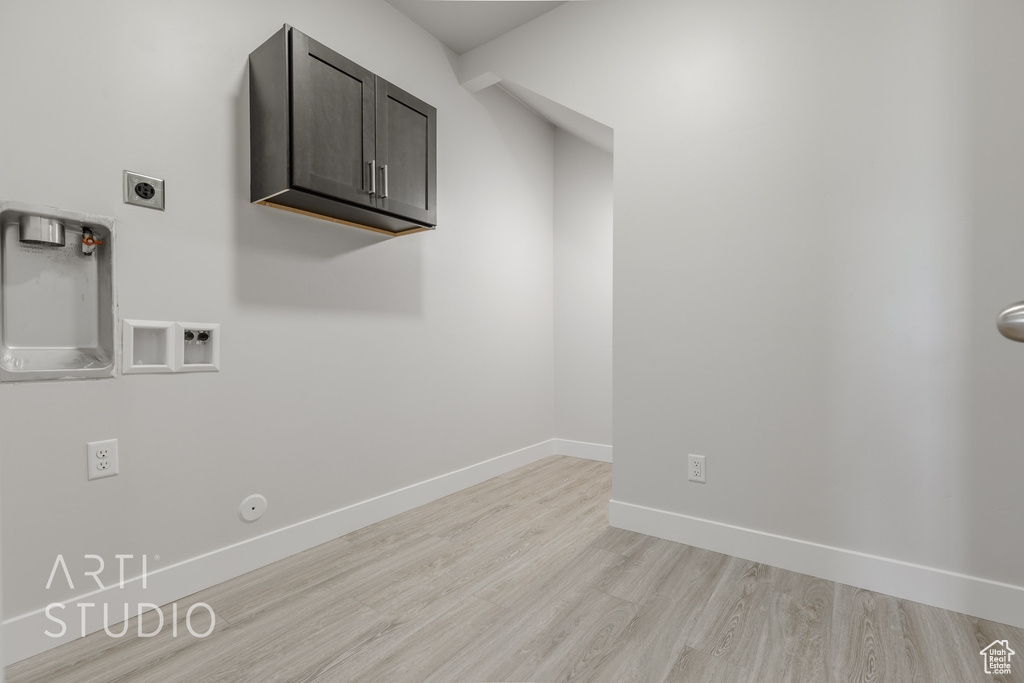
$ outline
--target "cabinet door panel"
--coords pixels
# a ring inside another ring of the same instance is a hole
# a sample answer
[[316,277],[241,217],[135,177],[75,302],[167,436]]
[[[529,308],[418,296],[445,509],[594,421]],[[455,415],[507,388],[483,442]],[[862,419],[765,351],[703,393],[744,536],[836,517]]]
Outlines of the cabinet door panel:
[[374,156],[373,128],[374,124],[375,89],[374,77],[370,72],[293,29],[291,58],[293,78],[292,184],[296,187],[354,203],[372,205],[373,197],[369,194],[368,167]]
[[382,166],[380,184],[381,199],[379,205],[383,210],[431,225],[436,224],[436,109],[382,79],[377,78],[377,127],[376,150],[379,162]]

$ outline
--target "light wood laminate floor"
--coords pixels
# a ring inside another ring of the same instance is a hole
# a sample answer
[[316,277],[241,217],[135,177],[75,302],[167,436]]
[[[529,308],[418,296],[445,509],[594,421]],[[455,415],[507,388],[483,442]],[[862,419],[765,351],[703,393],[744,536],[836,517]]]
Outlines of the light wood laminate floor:
[[[1024,630],[606,526],[612,466],[557,455],[353,533],[179,601],[181,608],[200,601],[211,604],[218,618],[212,636],[171,638],[169,628],[146,640],[130,634],[116,640],[100,632],[7,668],[7,683],[168,682],[369,681],[455,681],[759,682],[906,681],[937,683],[1024,681]],[[996,639],[1007,639],[1018,653],[1012,677],[985,676],[980,650]]]

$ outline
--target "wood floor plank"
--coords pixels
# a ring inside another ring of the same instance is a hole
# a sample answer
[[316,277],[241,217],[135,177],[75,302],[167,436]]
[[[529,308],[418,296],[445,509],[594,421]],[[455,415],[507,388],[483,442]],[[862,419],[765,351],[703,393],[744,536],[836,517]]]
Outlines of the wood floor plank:
[[428,524],[433,532],[441,535],[435,528],[451,522],[458,523],[466,514],[466,510],[477,511],[497,503],[523,505],[548,495],[553,486],[562,486],[564,481],[578,471],[573,459],[560,456],[551,456],[525,467],[489,480],[478,485],[428,504],[427,511],[437,508],[438,512],[436,524]]
[[776,681],[780,683],[815,683],[829,680],[828,664],[835,586],[833,582],[789,571],[779,570],[772,592],[768,622],[757,661],[751,665],[751,681]]
[[901,617],[897,598],[836,583],[830,644],[832,679],[840,683],[899,682],[911,680],[910,663],[905,647]]
[[762,653],[763,643],[767,629],[772,592],[778,570],[769,566],[736,558],[730,558],[720,580],[692,631],[687,645],[716,657],[724,658],[741,669],[751,670]]
[[483,514],[489,508],[496,505],[503,507],[514,505],[523,506],[523,500],[538,495],[537,489],[545,487],[547,478],[560,478],[572,464],[570,458],[552,456],[499,476],[467,489],[431,502],[409,511],[348,534],[344,537],[356,551],[369,551],[385,549],[399,544],[412,537],[429,534],[443,538],[449,529],[468,525],[472,518]]
[[[339,577],[331,582],[344,594],[365,604],[380,612],[385,612],[398,616],[416,611],[413,606],[424,593],[425,586],[452,581],[450,573],[472,558],[463,547],[437,539],[422,543],[421,551],[403,559],[393,558],[389,561],[387,568],[376,566],[375,571]],[[433,597],[428,593],[426,599]]]
[[[684,644],[720,580],[729,560],[727,556],[697,548],[676,544],[676,562],[666,576],[649,593],[646,601],[620,637],[618,647],[611,650],[604,659],[601,670],[594,673],[594,681],[613,683],[641,683],[664,680],[672,676],[671,671],[678,665],[688,670],[692,668],[694,659],[702,660],[703,655],[690,658],[689,663],[678,661],[689,648]],[[737,671],[732,665],[721,667],[721,671]],[[675,675],[682,675],[681,668]]]
[[673,663],[667,675],[662,679],[647,679],[652,680],[663,680],[667,683],[735,683],[746,679],[746,673],[722,658],[713,656],[701,651],[686,647]]
[[253,613],[276,609],[325,584],[351,594],[378,583],[382,578],[413,570],[424,563],[434,561],[439,549],[437,539],[425,535],[408,540],[399,546],[362,553],[351,552],[342,545],[332,549],[329,553],[310,555],[305,562],[294,562],[290,558],[191,596],[204,600],[233,623],[248,617]]
[[[578,556],[591,550],[603,556],[614,557],[615,563],[622,562],[622,556],[591,547],[592,539],[600,534],[600,523],[595,524],[590,521],[568,518],[571,523],[550,526],[544,533],[532,533],[518,540],[530,542],[508,570],[491,576],[479,576],[474,592],[477,596],[508,608],[516,607],[536,596],[538,588],[542,586],[568,564],[580,561]],[[611,560],[606,560],[606,564],[611,564]]]
[[619,640],[621,635],[640,609],[637,605],[596,590],[589,590],[580,600],[546,628],[538,632],[522,651],[522,660],[506,679],[510,680],[553,681],[591,681]]
[[175,655],[157,662],[145,662],[128,681],[194,682],[279,681],[312,681],[328,665],[337,666],[339,662],[388,638],[395,625],[392,619],[376,614],[373,610],[350,598],[342,597],[322,585],[307,592],[287,609],[260,611]]
[[312,679],[321,683],[328,681],[343,681],[349,683],[386,681],[396,683],[419,683],[432,671],[450,660],[504,614],[504,609],[471,596],[446,596],[436,598],[432,603],[414,616],[394,622],[394,627],[389,630],[387,639],[360,649],[354,656],[340,651],[336,661],[324,663],[319,673]]
[[432,532],[442,538],[471,545],[496,533],[520,534],[538,519],[538,514],[550,514],[564,521],[574,516],[582,520],[592,520],[596,501],[606,508],[610,492],[607,464],[587,461],[584,466],[546,468],[552,481],[536,482],[531,486],[516,490],[511,497],[507,491],[499,491],[499,497],[481,506],[478,513],[465,514]]
[[986,677],[979,652],[981,648],[975,642],[972,624],[967,616],[913,602],[898,600],[908,662],[909,680],[919,683],[946,680],[968,683],[984,681]]
[[[327,543],[181,600],[179,618],[191,602],[202,600],[214,607],[218,627],[208,638],[172,638],[167,628],[157,638],[137,638],[134,625],[122,640],[99,633],[5,668],[8,683],[340,682],[585,681],[597,683],[739,683],[846,683],[850,681],[1024,682],[1024,630],[934,608],[607,526],[612,474],[610,464],[553,456]],[[1011,676],[985,676],[980,649],[1005,638],[1018,653]]]
[[602,581],[607,574],[623,562],[622,556],[598,549],[588,548],[561,563],[547,579],[538,581],[530,593],[524,592],[502,619],[486,631],[471,645],[433,672],[426,680],[441,683],[463,680],[499,681],[507,679],[529,654],[528,646],[538,631],[548,628],[567,611],[573,609],[584,595]]
[[638,547],[644,543],[648,536],[623,529],[612,527],[606,527],[601,533],[593,542],[593,546],[595,547],[625,555],[629,555]]
[[332,579],[339,573],[353,570],[352,564],[345,559],[355,557],[346,538],[339,538],[258,569],[189,596],[190,600],[205,602],[213,607],[217,615],[229,621],[237,621],[247,616],[253,611],[266,609],[325,581]]
[[683,548],[680,544],[652,537],[646,537],[645,541],[631,552],[624,563],[601,584],[600,590],[612,596],[641,605],[645,603],[648,599],[666,579],[679,562]]

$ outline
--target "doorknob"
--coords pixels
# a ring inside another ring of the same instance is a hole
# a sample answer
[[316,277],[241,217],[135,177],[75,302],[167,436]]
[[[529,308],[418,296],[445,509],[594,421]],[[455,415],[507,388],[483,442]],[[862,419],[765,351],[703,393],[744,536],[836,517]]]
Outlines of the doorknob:
[[1024,342],[1024,302],[1017,302],[1008,307],[1000,313],[997,319],[997,327],[1000,333],[1009,339],[1020,342]]

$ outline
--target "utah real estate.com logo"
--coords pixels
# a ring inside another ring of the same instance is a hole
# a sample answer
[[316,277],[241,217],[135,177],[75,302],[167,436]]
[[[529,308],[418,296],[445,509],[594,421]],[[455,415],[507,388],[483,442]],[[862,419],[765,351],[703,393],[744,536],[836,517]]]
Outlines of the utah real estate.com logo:
[[984,659],[984,670],[985,674],[998,674],[1011,675],[1011,657],[1016,654],[1010,647],[1008,641],[1004,639],[995,641],[979,652]]

